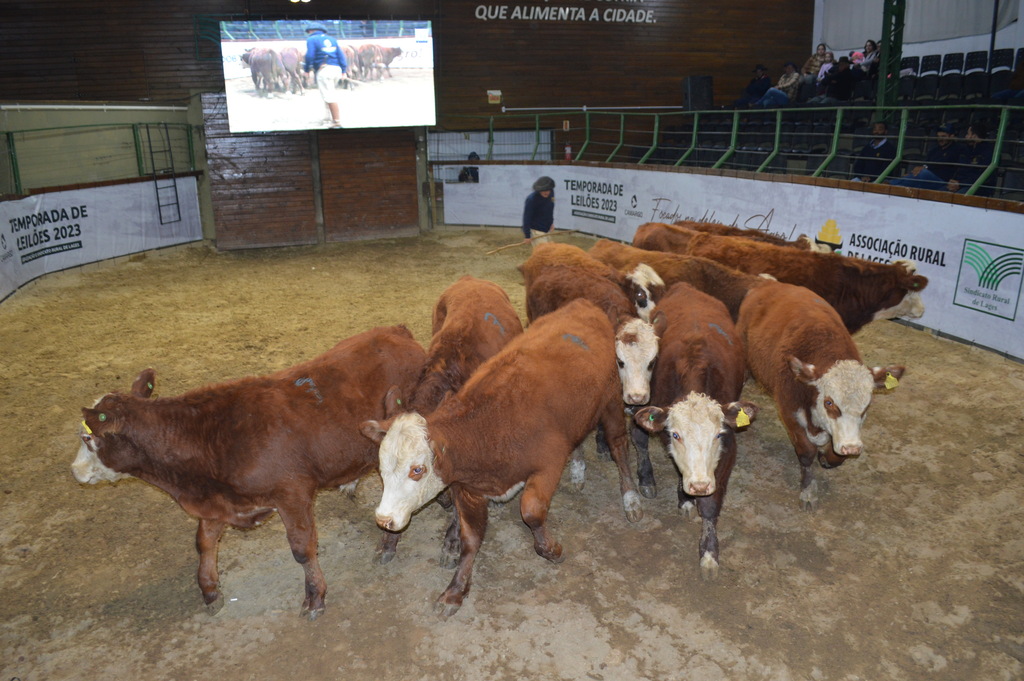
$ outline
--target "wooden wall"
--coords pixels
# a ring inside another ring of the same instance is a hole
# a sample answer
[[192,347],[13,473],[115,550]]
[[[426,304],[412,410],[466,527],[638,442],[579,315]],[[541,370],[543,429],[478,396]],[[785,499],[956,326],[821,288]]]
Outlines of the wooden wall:
[[[0,0],[0,94],[5,101],[139,101],[199,105],[201,93],[223,93],[216,20],[233,14],[261,18],[417,18],[434,20],[435,70],[439,129],[461,130],[487,128],[487,116],[500,115],[500,106],[487,103],[487,90],[502,90],[506,108],[565,107],[682,106],[682,81],[689,75],[712,75],[716,104],[727,104],[739,96],[756,62],[764,62],[776,77],[786,59],[801,63],[811,51],[814,0],[779,0],[769,3],[741,0],[713,3],[696,0],[526,0],[506,5],[470,0],[313,0],[307,5],[278,0],[182,0],[172,3],[126,0]],[[315,242],[318,238],[340,240],[405,231],[417,224],[414,133],[409,129],[231,136],[215,114],[203,107],[218,246],[226,248]],[[321,195],[324,228],[318,233],[314,200],[314,163],[326,179]],[[514,18],[516,9],[532,12],[568,11],[565,17]],[[491,18],[505,6],[506,18]],[[518,126],[519,118],[497,126]]]

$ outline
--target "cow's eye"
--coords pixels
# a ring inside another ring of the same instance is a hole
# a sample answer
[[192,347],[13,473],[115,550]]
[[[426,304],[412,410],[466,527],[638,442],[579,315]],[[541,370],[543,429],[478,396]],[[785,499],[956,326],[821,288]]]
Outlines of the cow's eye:
[[625,367],[623,366],[625,366],[623,361],[621,359],[617,359],[617,364],[620,369]]
[[716,434],[715,439],[721,439],[724,437],[725,433],[724,432],[720,432]]
[[415,465],[410,468],[409,474],[409,478],[413,480],[417,481],[421,479],[425,473],[425,467],[421,465]]
[[828,408],[832,407],[833,406],[833,402],[830,400],[826,399],[824,402],[824,406]]
[[681,436],[676,432],[672,432],[671,435],[674,439],[679,440],[681,440]]
[[652,371],[655,365],[655,360],[651,360],[648,365],[647,368],[648,371]]

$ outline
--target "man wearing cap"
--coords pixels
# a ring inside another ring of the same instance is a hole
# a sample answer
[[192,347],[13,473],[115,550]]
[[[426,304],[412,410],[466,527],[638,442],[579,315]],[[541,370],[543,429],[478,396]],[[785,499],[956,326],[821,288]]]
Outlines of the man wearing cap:
[[745,89],[742,96],[733,104],[740,108],[749,106],[763,97],[771,86],[771,81],[767,74],[767,68],[762,64],[757,64],[754,70],[755,75]]
[[955,130],[952,125],[947,124],[939,127],[936,133],[936,144],[930,149],[925,158],[923,164],[915,166],[903,177],[893,179],[888,182],[893,185],[924,189],[943,190],[956,173],[958,162],[965,149],[962,144],[956,141]]
[[341,127],[337,85],[347,72],[347,61],[341,48],[335,39],[327,34],[326,26],[314,22],[306,27],[307,45],[304,68],[307,73],[311,72],[315,73],[318,89],[330,113],[329,126],[333,128]]
[[550,241],[550,234],[553,230],[553,217],[554,203],[553,194],[555,183],[553,179],[547,176],[542,176],[533,185],[533,191],[525,200],[522,230],[524,235],[524,243],[529,242],[535,246],[539,243]]
[[796,99],[801,78],[795,63],[790,61],[785,63],[783,75],[779,78],[777,84],[767,90],[764,96],[751,105],[755,107],[768,108],[776,108],[785,106]]
[[808,104],[815,105],[838,106],[847,101],[852,97],[855,81],[851,68],[849,57],[843,56],[827,72],[820,83],[825,92],[807,101]]

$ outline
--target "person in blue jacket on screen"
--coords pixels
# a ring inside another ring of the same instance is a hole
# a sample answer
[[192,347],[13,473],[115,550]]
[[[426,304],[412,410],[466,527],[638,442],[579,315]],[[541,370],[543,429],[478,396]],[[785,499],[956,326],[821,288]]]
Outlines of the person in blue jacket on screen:
[[311,23],[305,30],[307,35],[305,63],[304,68],[307,73],[314,73],[319,91],[330,113],[329,126],[333,128],[341,127],[340,110],[338,99],[338,82],[347,76],[348,65],[342,49],[337,40],[328,34],[325,26],[320,23]]

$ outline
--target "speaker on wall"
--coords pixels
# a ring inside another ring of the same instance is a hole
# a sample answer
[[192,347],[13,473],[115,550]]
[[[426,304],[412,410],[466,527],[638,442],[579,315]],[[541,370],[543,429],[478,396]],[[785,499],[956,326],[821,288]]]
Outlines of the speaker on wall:
[[683,108],[690,111],[701,110],[709,110],[713,108],[713,87],[712,76],[706,75],[689,76],[684,79],[682,83],[683,91]]

